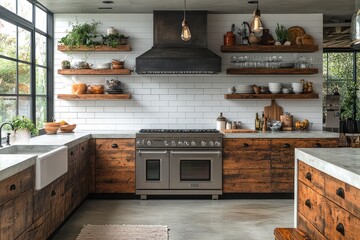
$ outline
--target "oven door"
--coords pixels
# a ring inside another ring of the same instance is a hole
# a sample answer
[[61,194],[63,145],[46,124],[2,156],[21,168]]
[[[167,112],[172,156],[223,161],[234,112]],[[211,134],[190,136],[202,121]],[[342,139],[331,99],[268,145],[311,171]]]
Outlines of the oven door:
[[170,154],[170,189],[222,189],[222,154],[220,150],[212,151],[193,151],[171,151]]
[[141,150],[136,150],[136,189],[169,189],[169,152],[167,151],[145,150],[147,151]]

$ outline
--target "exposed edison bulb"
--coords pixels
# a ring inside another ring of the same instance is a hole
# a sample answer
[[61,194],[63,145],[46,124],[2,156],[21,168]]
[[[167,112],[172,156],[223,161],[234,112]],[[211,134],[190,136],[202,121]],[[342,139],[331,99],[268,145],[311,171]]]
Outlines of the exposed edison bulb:
[[251,24],[251,28],[252,32],[256,33],[260,33],[263,29],[263,25],[261,21],[260,17],[255,16]]
[[182,23],[181,39],[184,41],[189,41],[191,38],[191,33],[186,20],[184,19]]

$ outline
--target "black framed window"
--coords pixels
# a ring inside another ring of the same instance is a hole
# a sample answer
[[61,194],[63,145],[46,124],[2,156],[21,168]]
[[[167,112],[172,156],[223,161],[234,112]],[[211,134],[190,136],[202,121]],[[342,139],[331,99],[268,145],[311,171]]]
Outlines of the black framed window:
[[36,3],[26,0],[2,0],[0,3],[0,123],[8,121],[13,115],[23,115],[29,117],[36,123],[37,127],[42,128],[43,123],[53,118],[53,51],[54,47],[53,32],[53,14],[44,7]]

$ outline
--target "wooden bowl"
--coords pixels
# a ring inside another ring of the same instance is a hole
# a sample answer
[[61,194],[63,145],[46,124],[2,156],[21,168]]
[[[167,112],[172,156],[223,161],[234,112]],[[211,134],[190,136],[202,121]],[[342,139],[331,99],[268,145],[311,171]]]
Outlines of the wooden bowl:
[[116,64],[112,64],[112,68],[115,69],[123,69],[124,67],[124,65]]
[[44,128],[46,132],[46,134],[56,134],[60,126],[60,123],[58,126],[54,125],[44,125]]
[[56,127],[60,127],[61,124],[58,122],[45,122],[44,121],[43,126]]
[[76,128],[76,124],[73,124],[69,125],[62,125],[60,126],[60,130],[61,132],[65,132],[69,133],[70,132],[74,132],[72,131]]

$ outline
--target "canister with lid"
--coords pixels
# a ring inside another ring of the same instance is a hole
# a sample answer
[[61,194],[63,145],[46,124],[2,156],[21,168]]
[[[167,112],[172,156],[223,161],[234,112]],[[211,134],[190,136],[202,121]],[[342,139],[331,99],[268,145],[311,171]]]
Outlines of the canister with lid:
[[224,129],[225,129],[226,125],[226,119],[227,118],[223,117],[223,113],[221,112],[219,117],[217,119],[217,125],[216,129],[220,131]]

